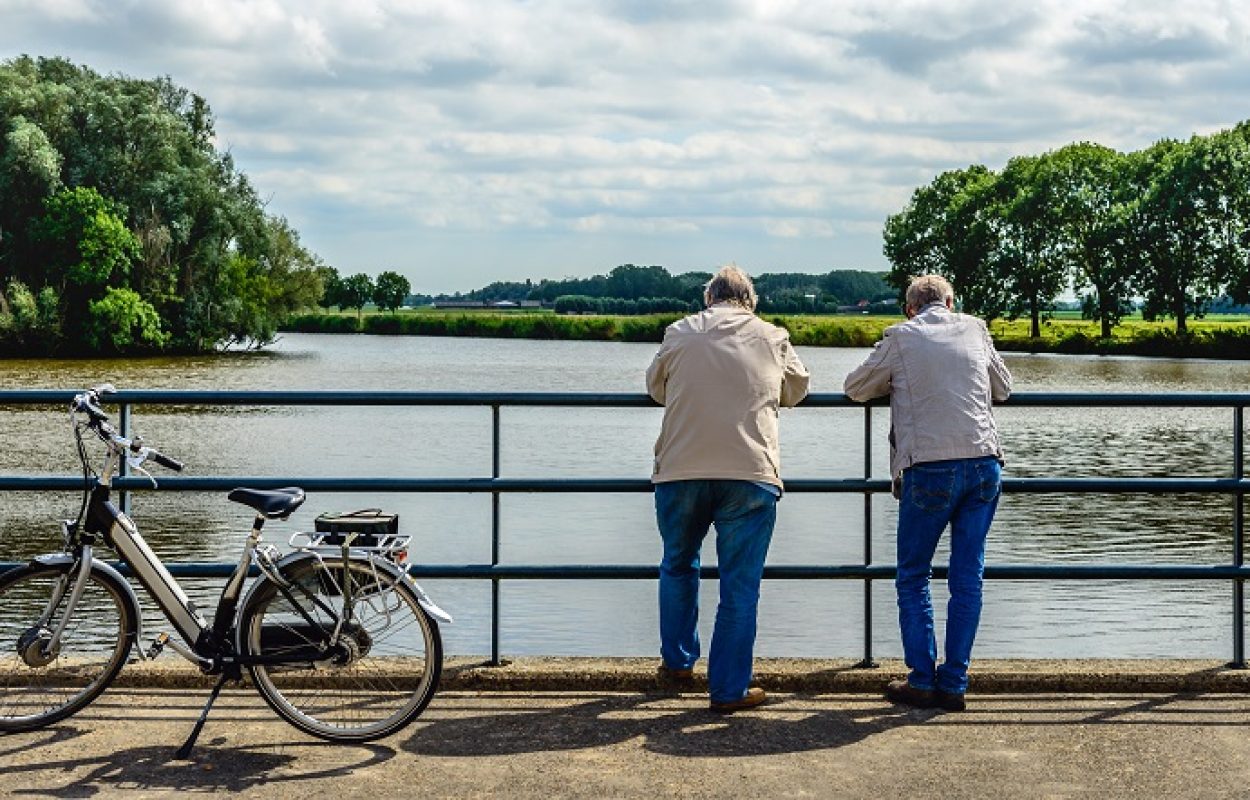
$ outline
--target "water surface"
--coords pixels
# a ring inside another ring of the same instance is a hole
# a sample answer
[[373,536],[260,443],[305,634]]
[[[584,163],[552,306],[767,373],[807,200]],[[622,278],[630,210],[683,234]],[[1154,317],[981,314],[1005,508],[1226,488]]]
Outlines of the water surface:
[[[221,357],[75,361],[0,361],[0,387],[72,389],[108,380],[125,389],[508,391],[639,392],[654,344],[290,334],[270,351]],[[154,445],[187,463],[187,475],[481,477],[491,474],[490,411],[478,408],[151,408],[137,409],[132,426]],[[1226,583],[988,581],[977,656],[1101,657],[1230,656],[1231,590]],[[1009,495],[1004,498],[988,544],[988,563],[1230,563],[1232,499],[1228,497]],[[1222,409],[1049,409],[999,408],[998,417],[1008,459],[1006,476],[1231,476],[1232,411]],[[507,581],[502,585],[504,653],[641,655],[657,651],[654,582]],[[650,495],[534,494],[502,498],[502,561],[521,564],[651,564],[659,555]],[[660,409],[505,409],[502,413],[502,472],[505,477],[647,477]],[[1019,391],[1160,392],[1243,391],[1250,383],[1250,362],[1007,355]],[[779,656],[856,656],[862,653],[863,587],[857,582],[778,581],[765,584],[761,603],[758,653]],[[429,563],[490,563],[490,498],[483,495],[322,495],[313,495],[288,528],[309,527],[316,512],[380,505],[400,513],[403,528],[416,537],[415,557]],[[238,551],[250,513],[215,493],[146,493],[135,498],[135,517],[158,553],[171,560],[230,560]],[[780,505],[770,564],[850,564],[864,561],[862,496],[789,494]],[[783,475],[790,478],[863,476],[863,412],[858,409],[795,409],[782,412]],[[0,474],[74,474],[76,466],[66,413],[60,408],[0,408],[0,426],[11,446],[0,449]],[[75,514],[78,498],[66,493],[0,495],[0,534],[12,558],[52,548],[58,518]],[[489,583],[428,580],[425,588],[458,618],[445,632],[450,654],[484,653],[489,647]],[[799,348],[818,392],[835,392],[867,350]],[[899,655],[892,586],[878,582],[873,589],[875,654]],[[892,564],[896,504],[886,496],[872,500],[872,561]],[[886,411],[874,410],[874,477],[887,475]],[[709,635],[717,585],[705,584],[702,629]],[[941,614],[946,589],[938,582],[934,600]],[[212,581],[197,582],[196,594],[208,598]],[[710,539],[704,558],[715,563]]]

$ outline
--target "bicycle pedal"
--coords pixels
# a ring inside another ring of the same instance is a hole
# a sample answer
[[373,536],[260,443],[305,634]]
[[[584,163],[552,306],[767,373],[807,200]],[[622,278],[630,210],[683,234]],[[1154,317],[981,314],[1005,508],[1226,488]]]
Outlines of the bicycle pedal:
[[166,644],[170,638],[168,633],[161,632],[155,639],[147,651],[146,655],[149,660],[154,659],[162,652]]

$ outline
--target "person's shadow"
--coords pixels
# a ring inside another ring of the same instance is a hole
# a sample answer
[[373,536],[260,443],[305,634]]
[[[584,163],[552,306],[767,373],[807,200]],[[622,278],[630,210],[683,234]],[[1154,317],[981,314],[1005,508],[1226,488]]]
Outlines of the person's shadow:
[[853,744],[875,734],[931,716],[937,712],[916,712],[886,705],[850,710],[821,709],[819,705],[774,703],[729,716],[722,716],[663,695],[635,695],[601,698],[571,706],[552,698],[560,706],[550,709],[513,711],[506,709],[476,716],[434,720],[420,726],[401,746],[406,751],[428,755],[454,757],[490,756],[594,748],[642,737],[647,751],[678,756],[741,757],[828,749]]

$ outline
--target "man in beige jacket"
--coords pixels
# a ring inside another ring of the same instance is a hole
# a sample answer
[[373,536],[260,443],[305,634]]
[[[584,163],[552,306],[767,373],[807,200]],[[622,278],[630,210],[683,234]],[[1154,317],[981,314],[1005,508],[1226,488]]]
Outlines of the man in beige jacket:
[[[991,407],[1011,394],[1011,377],[980,318],[953,312],[954,293],[950,284],[938,274],[915,277],[905,292],[907,322],[889,327],[871,355],[845,378],[844,392],[856,402],[888,394],[891,399],[891,473],[899,500],[896,590],[905,662],[910,669],[908,678],[888,684],[886,698],[913,706],[963,710],[970,656],[981,612],[985,542],[1000,496],[1002,452]],[[939,538],[949,523],[952,532],[947,586],[950,593],[946,625],[944,664],[936,665],[937,652],[929,585],[932,561]]]
[[778,436],[778,405],[793,406],[807,395],[809,376],[790,343],[788,333],[754,315],[757,297],[749,277],[735,266],[723,267],[705,287],[705,310],[670,325],[646,377],[649,394],[666,409],[656,446],[653,474],[657,520],[664,548],[660,570],[659,599],[662,678],[687,680],[701,652],[697,628],[701,544],[711,524],[716,526],[720,595],[709,660],[708,680],[711,710],[726,713],[761,704],[765,697],[762,689],[750,686],[760,581],[782,490]]

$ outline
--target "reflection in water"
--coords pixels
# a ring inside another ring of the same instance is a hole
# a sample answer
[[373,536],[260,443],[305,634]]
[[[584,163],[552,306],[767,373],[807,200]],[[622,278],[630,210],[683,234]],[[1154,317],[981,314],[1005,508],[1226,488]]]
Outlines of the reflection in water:
[[[306,335],[288,335],[272,352],[175,359],[0,361],[0,387],[76,389],[107,380],[129,389],[507,391],[638,392],[655,347],[647,344]],[[482,408],[137,408],[133,427],[160,449],[187,462],[187,475],[473,477],[491,474],[490,411]],[[1227,656],[1231,647],[1230,589],[1225,583],[1000,581],[989,583],[978,656]],[[1114,563],[1215,564],[1231,562],[1232,499],[1223,496],[1015,495],[1005,497],[989,539],[989,563]],[[1232,414],[1226,409],[1065,409],[1010,407],[998,410],[1010,477],[1231,476]],[[503,583],[503,648],[509,653],[648,655],[656,650],[655,586],[649,582],[512,581]],[[535,494],[502,497],[502,560],[507,563],[654,563],[659,547],[649,495]],[[508,477],[639,477],[647,475],[661,412],[655,409],[503,409],[502,472]],[[1007,355],[1019,391],[1158,392],[1240,391],[1250,383],[1250,362],[1227,362]],[[482,495],[349,495],[315,494],[290,523],[265,529],[278,542],[320,512],[378,505],[400,513],[403,529],[415,536],[414,558],[426,563],[490,563],[490,498]],[[762,595],[758,651],[763,655],[852,656],[862,653],[862,583],[787,581],[768,583]],[[233,560],[241,547],[251,513],[216,493],[146,493],[135,498],[135,518],[159,555],[172,561]],[[788,494],[780,505],[770,564],[860,563],[864,555],[862,497]],[[788,477],[860,477],[863,473],[863,411],[802,409],[783,412],[783,472]],[[0,407],[0,429],[21,446],[0,449],[0,474],[75,474],[76,466],[67,416],[60,408]],[[56,519],[75,514],[79,498],[71,493],[7,493],[0,497],[0,530],[8,558],[24,557],[56,546]],[[483,653],[489,646],[489,585],[481,581],[429,581],[425,588],[458,619],[444,631],[451,654]],[[803,349],[816,392],[836,392],[865,350]],[[873,590],[874,653],[898,656],[892,586],[878,581]],[[886,496],[871,503],[873,562],[892,563],[896,504]],[[886,475],[888,412],[873,410],[873,476]],[[707,585],[702,606],[705,642],[715,610],[715,584]],[[218,583],[197,580],[192,594],[211,609]],[[940,616],[946,593],[939,584],[934,595]]]

